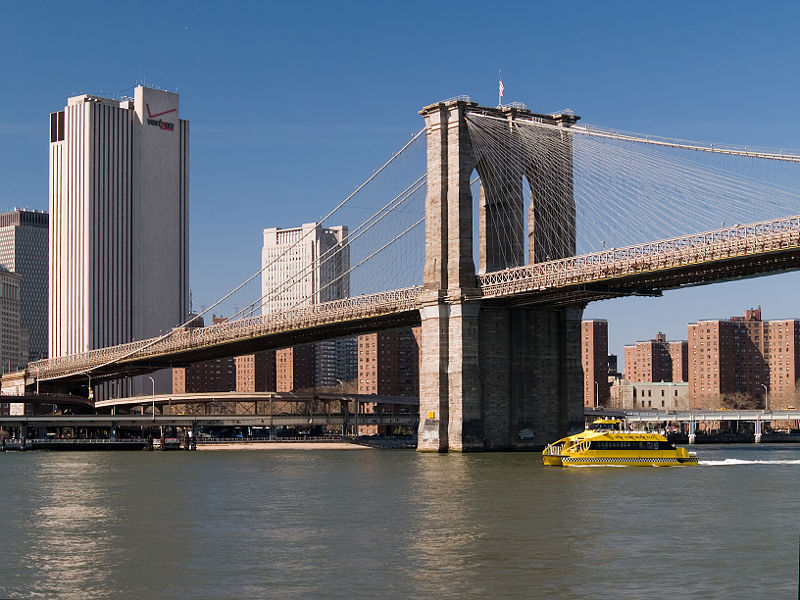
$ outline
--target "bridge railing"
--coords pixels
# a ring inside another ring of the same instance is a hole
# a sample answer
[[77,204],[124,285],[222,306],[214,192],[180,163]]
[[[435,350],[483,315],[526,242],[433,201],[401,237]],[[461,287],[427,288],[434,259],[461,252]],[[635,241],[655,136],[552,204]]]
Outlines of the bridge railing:
[[723,228],[680,237],[662,240],[529,265],[483,274],[477,278],[484,297],[488,298],[549,289],[575,284],[601,281],[608,278],[639,274],[651,270],[659,270],[760,253],[800,246],[800,215],[779,219]]
[[29,364],[29,371],[42,380],[82,373],[118,361],[160,356],[166,354],[227,343],[240,339],[260,336],[385,314],[407,312],[418,308],[417,300],[422,290],[419,286],[409,288],[346,298],[267,315],[226,322],[207,327],[176,330],[160,338],[153,338],[56,358],[37,361]]

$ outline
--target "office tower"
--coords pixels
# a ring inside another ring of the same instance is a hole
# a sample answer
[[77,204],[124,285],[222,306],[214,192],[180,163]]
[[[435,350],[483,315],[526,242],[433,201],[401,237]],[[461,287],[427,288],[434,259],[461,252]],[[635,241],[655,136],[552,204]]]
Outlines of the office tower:
[[[349,295],[349,248],[344,242],[347,236],[347,228],[343,226],[325,228],[315,223],[308,223],[294,229],[266,228],[263,233],[262,264],[262,313],[266,315],[275,312],[292,310],[323,302],[344,298]],[[306,346],[283,349],[276,351],[276,391],[288,391],[318,387],[332,387],[355,370],[355,343],[343,340],[329,340]]]
[[608,324],[606,320],[582,320],[581,334],[582,362],[584,381],[584,406],[608,406],[609,398],[609,385],[608,381],[609,369],[608,340]]
[[647,341],[640,341],[633,345],[625,346],[624,378],[632,382],[683,382],[688,381],[688,343],[684,341],[667,341],[665,333],[659,332],[655,338]]
[[179,96],[174,93],[138,86],[133,99],[115,100],[89,95],[72,96],[63,110],[50,115],[50,183],[49,340],[51,358],[154,336],[186,321],[189,303],[188,270],[188,121],[179,118]]
[[347,297],[349,293],[349,249],[343,242],[347,235],[347,228],[343,226],[324,228],[314,222],[297,228],[284,229],[272,228],[265,229],[263,233],[262,264],[262,313],[265,314]]
[[19,366],[23,366],[30,360],[39,360],[48,357],[48,230],[49,216],[47,212],[15,209],[10,212],[0,214],[0,265],[21,277],[19,284],[20,320],[21,333],[20,343],[28,347],[27,352],[23,353],[23,361]]
[[0,266],[0,371],[5,372],[17,371],[25,362],[24,353],[26,349],[25,345],[21,342],[20,320],[21,316],[20,305],[20,286],[21,276],[8,270]]

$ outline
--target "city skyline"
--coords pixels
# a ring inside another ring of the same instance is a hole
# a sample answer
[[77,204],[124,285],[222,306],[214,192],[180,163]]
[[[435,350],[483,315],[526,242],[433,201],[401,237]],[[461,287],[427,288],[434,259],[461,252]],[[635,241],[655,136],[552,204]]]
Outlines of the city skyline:
[[[310,9],[244,3],[228,10],[207,3],[200,11],[181,3],[158,4],[159,19],[121,20],[122,6],[73,14],[56,5],[41,16],[35,8],[11,3],[0,27],[0,47],[5,58],[4,113],[0,125],[0,206],[47,207],[47,115],[63,106],[63,98],[83,92],[125,96],[138,81],[181,93],[182,111],[192,118],[190,282],[196,309],[207,306],[258,268],[262,228],[314,221],[345,196],[423,125],[416,112],[427,103],[464,93],[485,105],[497,103],[497,69],[502,68],[506,101],[523,101],[535,111],[549,112],[571,106],[587,123],[688,139],[789,149],[800,147],[800,122],[794,102],[798,84],[790,77],[797,53],[793,28],[799,9],[790,3],[779,3],[783,18],[777,22],[771,12],[754,13],[746,2],[710,2],[694,8],[689,21],[682,6],[653,7],[647,11],[632,10],[627,2],[581,3],[568,26],[539,28],[532,37],[528,25],[540,17],[536,7],[521,7],[518,19],[480,12],[491,37],[466,34],[481,5],[466,3],[461,14],[453,15],[444,7],[425,7],[426,19],[418,18],[423,4],[379,7],[364,3],[333,7],[313,3]],[[683,337],[687,322],[697,319],[726,318],[750,306],[763,305],[765,320],[800,316],[792,301],[800,276],[795,273],[665,293],[663,298],[630,298],[591,303],[584,317],[609,320],[609,350],[621,357],[624,344],[651,336],[653,314],[669,338]],[[81,61],[53,61],[67,30]],[[458,46],[471,50],[469,61],[444,63],[430,58]],[[121,52],[93,53],[97,45],[121,48]],[[654,36],[677,43],[652,44]],[[446,29],[434,25],[447,17]],[[107,25],[125,21],[125,29]]]

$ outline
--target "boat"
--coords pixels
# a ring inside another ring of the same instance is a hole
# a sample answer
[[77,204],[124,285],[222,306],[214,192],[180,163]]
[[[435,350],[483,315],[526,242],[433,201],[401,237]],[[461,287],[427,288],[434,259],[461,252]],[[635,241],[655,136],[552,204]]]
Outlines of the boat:
[[664,435],[652,432],[624,431],[624,421],[614,418],[602,418],[594,421],[592,426],[581,433],[565,437],[548,445],[543,452],[543,461],[545,466],[594,466],[603,465],[626,466],[689,466],[698,464],[698,459],[695,453],[671,444]]

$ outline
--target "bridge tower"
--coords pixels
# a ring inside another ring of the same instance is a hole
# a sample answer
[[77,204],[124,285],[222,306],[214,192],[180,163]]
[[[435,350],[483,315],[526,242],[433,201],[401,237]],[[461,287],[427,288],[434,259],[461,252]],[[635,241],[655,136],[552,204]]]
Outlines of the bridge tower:
[[[467,100],[450,100],[425,107],[420,112],[426,124],[427,156],[426,236],[421,350],[419,451],[473,451],[533,448],[544,445],[583,423],[583,387],[580,357],[580,323],[584,307],[526,308],[482,301],[473,258],[473,203],[470,182],[474,170],[482,177],[479,207],[479,267],[482,273],[524,264],[525,231],[523,178],[527,178],[531,194],[528,218],[528,255],[533,263],[575,254],[575,210],[572,189],[572,154],[570,136],[558,129],[549,129],[534,146],[509,142],[500,150],[509,159],[498,165],[480,158],[470,134],[469,118],[491,117],[508,121],[508,141],[513,139],[515,122],[529,120],[567,128],[578,119],[572,115],[540,115],[518,107],[487,108]],[[548,215],[559,214],[557,222]]]

